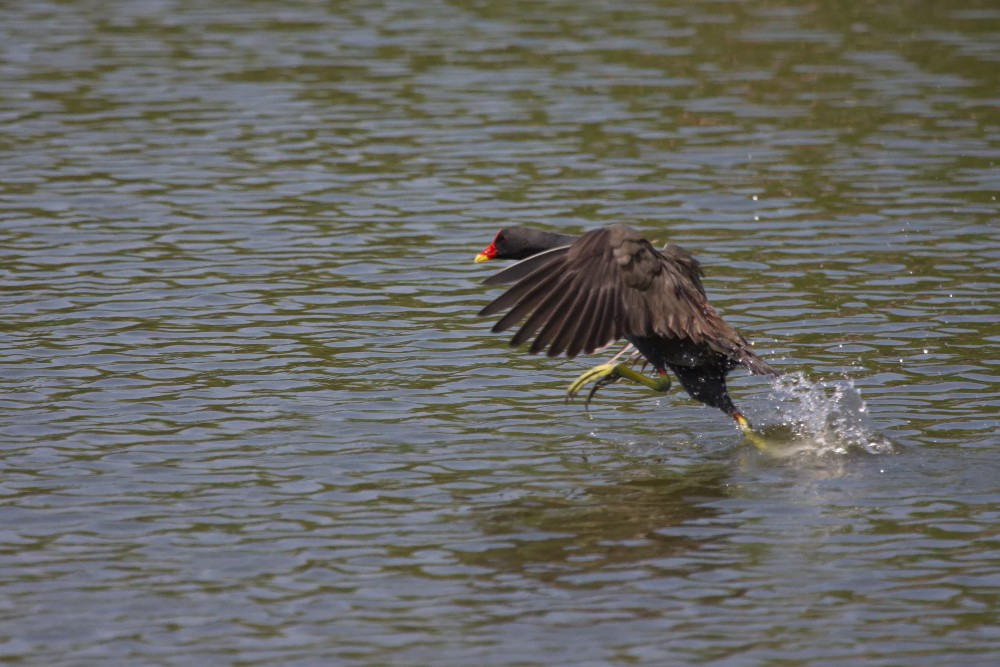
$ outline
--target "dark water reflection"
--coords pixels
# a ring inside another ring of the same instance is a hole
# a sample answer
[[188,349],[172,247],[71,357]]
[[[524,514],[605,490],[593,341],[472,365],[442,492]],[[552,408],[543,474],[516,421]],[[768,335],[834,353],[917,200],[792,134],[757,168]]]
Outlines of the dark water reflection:
[[683,471],[652,469],[628,472],[629,479],[586,488],[568,497],[529,497],[509,503],[482,515],[481,529],[484,535],[502,537],[504,543],[483,549],[479,543],[467,561],[503,573],[512,572],[539,577],[548,582],[577,584],[590,581],[597,585],[638,578],[635,565],[655,559],[666,558],[705,546],[711,541],[706,531],[696,539],[684,535],[665,537],[658,533],[677,526],[711,526],[718,513],[705,504],[706,499],[726,496],[725,485],[730,476],[730,467],[722,463],[690,465]]
[[[990,3],[638,2],[208,3],[89,1],[8,3],[0,27],[0,376],[0,656],[30,664],[184,663],[375,664],[994,664],[1000,660],[998,538],[1000,175],[1000,12]],[[783,387],[738,374],[732,382],[737,401],[779,446],[763,454],[748,447],[724,418],[678,394],[656,398],[624,385],[602,391],[591,417],[561,399],[566,383],[593,360],[539,360],[510,349],[474,315],[490,296],[471,257],[510,220],[573,232],[620,220],[690,248],[705,265],[711,299],[774,363],[802,379]]]

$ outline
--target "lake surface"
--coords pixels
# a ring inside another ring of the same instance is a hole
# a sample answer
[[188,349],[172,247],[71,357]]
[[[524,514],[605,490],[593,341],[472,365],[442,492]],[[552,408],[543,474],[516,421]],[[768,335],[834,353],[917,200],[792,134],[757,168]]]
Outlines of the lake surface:
[[[458,665],[995,665],[1000,661],[1000,13],[993,2],[473,2],[32,2],[8,2],[0,28],[0,377],[0,657],[23,664]],[[602,389],[588,413],[562,396],[576,374],[607,357],[547,360],[513,348],[475,313],[499,292],[479,283],[503,263],[471,263],[502,225],[518,223],[575,233],[620,220],[698,256],[712,302],[787,378],[777,385],[739,371],[730,379],[734,399],[774,446],[758,452],[723,415],[675,391],[664,397],[626,384]]]

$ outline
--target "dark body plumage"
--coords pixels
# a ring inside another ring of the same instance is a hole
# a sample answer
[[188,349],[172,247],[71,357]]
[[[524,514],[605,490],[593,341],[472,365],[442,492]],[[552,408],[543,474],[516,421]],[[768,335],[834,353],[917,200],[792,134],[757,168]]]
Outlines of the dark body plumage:
[[[658,251],[634,229],[619,223],[575,238],[560,235],[555,247],[539,252],[483,281],[490,285],[515,283],[478,314],[485,316],[509,310],[492,329],[496,333],[525,321],[511,341],[512,346],[534,339],[528,351],[535,354],[545,350],[548,356],[589,354],[623,338],[629,341],[659,373],[669,368],[692,397],[736,417],[738,413],[728,394],[724,377],[732,369],[740,365],[759,375],[778,376],[778,372],[751,350],[749,343],[710,306],[702,286],[700,265],[686,250],[670,242]],[[509,241],[516,227],[499,232]],[[498,259],[506,256],[496,251]]]

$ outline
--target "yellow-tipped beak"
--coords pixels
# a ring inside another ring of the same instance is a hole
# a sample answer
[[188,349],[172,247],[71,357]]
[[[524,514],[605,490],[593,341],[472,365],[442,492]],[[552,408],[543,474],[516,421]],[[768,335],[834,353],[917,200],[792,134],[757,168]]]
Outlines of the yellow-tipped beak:
[[480,254],[477,254],[474,260],[475,263],[480,263],[484,261],[486,261],[490,259],[490,257],[483,253],[478,253]]

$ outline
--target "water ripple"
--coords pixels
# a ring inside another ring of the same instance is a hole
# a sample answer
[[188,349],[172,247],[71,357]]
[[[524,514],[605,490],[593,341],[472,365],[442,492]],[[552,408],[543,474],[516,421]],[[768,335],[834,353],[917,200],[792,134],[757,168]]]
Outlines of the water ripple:
[[[997,228],[996,10],[970,4],[913,12],[894,7],[787,5],[747,9],[738,3],[426,3],[252,4],[110,2],[14,2],[0,25],[1,116],[6,131],[0,141],[0,370],[6,383],[0,401],[0,645],[5,656],[34,664],[221,662],[301,664],[596,664],[639,663],[923,664],[996,662],[997,447],[1000,235]],[[778,447],[756,452],[724,417],[677,392],[662,397],[622,384],[602,390],[590,414],[562,400],[566,384],[594,360],[549,360],[511,349],[475,314],[495,292],[479,283],[494,267],[470,263],[499,227],[516,221],[574,233],[624,220],[659,240],[681,243],[702,260],[712,303],[791,379],[777,385],[737,372],[730,380],[735,399]]]

